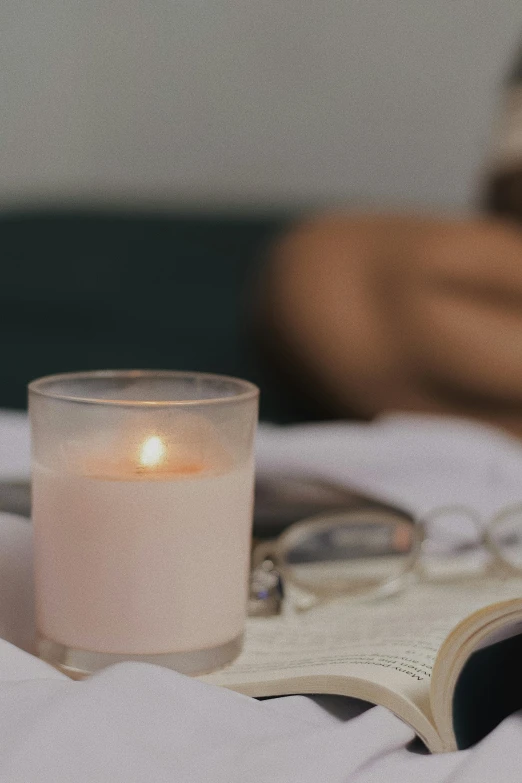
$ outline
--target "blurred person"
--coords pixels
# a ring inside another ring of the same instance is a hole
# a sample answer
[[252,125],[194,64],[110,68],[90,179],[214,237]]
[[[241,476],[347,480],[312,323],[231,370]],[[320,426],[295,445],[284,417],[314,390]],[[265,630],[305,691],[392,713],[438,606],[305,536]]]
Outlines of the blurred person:
[[40,375],[75,370],[136,367],[210,371],[246,377],[261,385],[261,418],[284,422],[341,417],[369,418],[389,410],[429,411],[470,415],[522,432],[522,231],[517,222],[522,220],[522,64],[514,72],[497,136],[488,196],[489,213],[471,218],[423,215],[347,214],[320,216],[289,226],[289,216],[232,216],[180,213],[146,214],[57,210],[5,213],[0,218],[3,254],[0,299],[3,362],[0,371],[0,407],[25,407],[27,382]]
[[493,150],[486,213],[475,217],[342,213],[315,217],[296,226],[275,245],[264,275],[260,308],[264,347],[268,357],[294,390],[305,389],[322,415],[368,419],[386,411],[421,411],[472,416],[522,434],[522,59],[509,81]]

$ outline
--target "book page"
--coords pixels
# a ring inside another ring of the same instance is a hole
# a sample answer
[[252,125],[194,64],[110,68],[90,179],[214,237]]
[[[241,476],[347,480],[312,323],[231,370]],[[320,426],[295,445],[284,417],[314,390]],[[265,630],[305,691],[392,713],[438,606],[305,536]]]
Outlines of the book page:
[[[356,604],[347,600],[337,600],[303,613],[280,617],[251,619],[248,623],[244,650],[237,660],[222,671],[203,677],[205,681],[231,688],[253,696],[280,695],[284,693],[338,693],[374,701],[376,688],[396,694],[411,707],[410,722],[414,712],[420,712],[431,721],[429,698],[430,678],[437,653],[445,639],[458,622],[481,606],[516,596],[522,596],[522,579],[511,579],[507,581],[483,579],[457,585],[418,584],[411,586],[395,598]],[[342,679],[350,680],[350,686],[343,686]],[[388,700],[387,706],[398,712]],[[376,701],[384,703],[381,694]]]

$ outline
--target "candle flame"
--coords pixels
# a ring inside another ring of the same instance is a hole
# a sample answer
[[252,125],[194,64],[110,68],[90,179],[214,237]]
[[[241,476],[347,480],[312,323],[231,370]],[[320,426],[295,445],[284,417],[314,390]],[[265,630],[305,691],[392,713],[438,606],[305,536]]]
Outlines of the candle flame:
[[139,464],[143,467],[155,467],[163,461],[166,451],[166,447],[162,439],[158,436],[150,436],[141,446],[139,454]]

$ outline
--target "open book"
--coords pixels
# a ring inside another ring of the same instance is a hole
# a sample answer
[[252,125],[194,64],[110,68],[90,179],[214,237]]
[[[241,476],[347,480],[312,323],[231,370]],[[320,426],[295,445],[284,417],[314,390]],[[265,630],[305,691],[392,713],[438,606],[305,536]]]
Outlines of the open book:
[[487,734],[506,716],[522,705],[522,579],[484,579],[457,585],[415,584],[398,597],[356,605],[346,600],[338,600],[301,614],[248,620],[244,651],[230,666],[200,679],[255,697],[278,696],[288,694],[334,694],[354,697],[387,707],[412,727],[432,752],[452,751],[470,746]]

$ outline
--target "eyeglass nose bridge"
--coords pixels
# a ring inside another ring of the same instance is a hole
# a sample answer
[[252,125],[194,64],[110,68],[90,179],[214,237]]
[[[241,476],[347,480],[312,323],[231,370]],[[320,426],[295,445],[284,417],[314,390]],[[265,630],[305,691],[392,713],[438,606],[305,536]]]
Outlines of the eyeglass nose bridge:
[[[422,542],[416,569],[428,577],[433,570],[443,565],[445,568],[452,559],[456,564],[459,557],[483,550],[490,552],[482,517],[477,510],[464,504],[447,504],[433,508],[418,518],[417,524],[422,528]],[[477,571],[483,567],[479,566]]]
[[522,534],[522,503],[515,503],[504,507],[494,515],[484,531],[484,535],[487,547],[494,557],[496,565],[501,567],[507,575],[520,577],[522,572],[522,558],[517,564],[511,561],[501,547],[499,542],[495,534],[502,524],[516,519],[519,521],[518,526]]
[[430,526],[442,521],[445,517],[456,516],[466,517],[469,522],[473,525],[474,532],[477,533],[477,545],[484,544],[486,536],[482,518],[479,512],[472,507],[464,504],[446,504],[432,509],[417,518],[416,522],[422,529],[422,534],[423,542],[430,541]]

